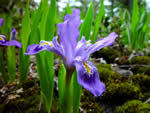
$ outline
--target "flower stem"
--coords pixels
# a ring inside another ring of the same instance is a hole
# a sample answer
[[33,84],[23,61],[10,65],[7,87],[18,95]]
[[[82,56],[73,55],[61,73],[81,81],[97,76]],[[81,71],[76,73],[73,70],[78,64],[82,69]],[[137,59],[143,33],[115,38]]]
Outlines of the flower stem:
[[63,113],[72,113],[72,94],[71,85],[71,81],[72,75],[74,71],[74,68],[69,68],[71,69],[67,69],[66,72],[66,77],[65,86],[64,93],[63,108]]

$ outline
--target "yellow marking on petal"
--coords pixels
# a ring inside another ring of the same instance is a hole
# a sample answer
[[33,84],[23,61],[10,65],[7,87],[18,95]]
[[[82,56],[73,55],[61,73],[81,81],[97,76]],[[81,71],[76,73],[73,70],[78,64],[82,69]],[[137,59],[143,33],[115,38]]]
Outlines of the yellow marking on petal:
[[88,64],[84,62],[83,63],[84,65],[88,74],[90,75],[91,71],[91,70]]
[[0,40],[4,40],[1,36],[0,39]]
[[40,45],[48,45],[50,43],[46,42],[44,42]]
[[53,46],[53,44],[51,43],[48,45]]
[[87,45],[91,44],[91,40],[87,41],[86,42]]
[[53,44],[48,42],[44,42],[40,45],[44,46],[42,45],[50,45],[52,48]]

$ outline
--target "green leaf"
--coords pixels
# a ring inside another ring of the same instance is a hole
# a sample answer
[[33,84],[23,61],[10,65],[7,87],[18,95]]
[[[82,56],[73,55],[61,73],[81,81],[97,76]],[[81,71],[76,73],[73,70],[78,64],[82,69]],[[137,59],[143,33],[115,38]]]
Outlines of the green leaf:
[[1,66],[0,71],[2,74],[2,78],[5,84],[7,84],[8,80],[8,78],[5,71],[5,66],[3,60],[4,62],[4,59],[2,53],[2,49],[0,47],[0,68]]
[[8,76],[10,81],[14,81],[16,77],[16,48],[14,47],[7,47],[7,60],[8,72]]
[[77,77],[77,72],[75,71],[73,75],[73,113],[78,113],[79,112],[80,100],[82,92],[82,88],[80,84],[78,84]]
[[40,24],[40,40],[45,40],[45,30],[46,26],[45,28],[47,19],[48,9],[49,11],[48,6],[48,0],[41,0],[41,6],[42,4],[41,8],[42,12],[42,16]]
[[135,48],[136,44],[136,34],[135,31],[136,33],[136,28],[138,24],[139,20],[138,9],[138,4],[137,0],[134,0],[133,3],[132,15],[131,26],[131,47],[134,48]]
[[68,3],[67,3],[65,11],[65,15],[68,14],[72,14],[72,10]]
[[55,0],[51,0],[51,3],[49,8],[46,22],[45,29],[45,40],[52,40],[54,35],[55,26],[56,16],[56,1]]
[[[40,81],[41,92],[44,105],[45,105],[48,112],[50,112],[50,108],[51,108],[53,94],[54,82],[54,75],[53,64],[53,60],[54,58],[53,53],[47,52],[49,51],[45,51],[43,52],[42,52],[37,55],[36,56],[37,70],[39,75]],[[39,27],[40,25],[39,29],[40,33],[39,38],[41,40],[52,40],[52,39],[54,35],[55,28],[56,12],[56,2],[55,0],[51,0],[51,3],[49,9],[48,6],[48,2],[49,1],[45,0],[42,3],[42,9],[41,13],[42,13],[41,17],[41,21]]]
[[24,54],[26,51],[26,49],[28,45],[28,42],[31,29],[30,26],[30,21],[29,8],[29,2],[28,2],[25,10],[25,14],[23,18],[22,23],[21,37],[22,46],[23,52]]
[[29,1],[28,1],[25,12],[25,14],[22,21],[22,25],[21,36],[22,47],[23,48],[19,49],[19,66],[20,82],[21,84],[26,80],[29,69],[30,60],[30,56],[24,55],[24,53],[25,53],[30,40],[29,39],[31,30],[30,26],[30,22],[29,7]]
[[90,33],[92,24],[93,12],[93,7],[92,3],[91,3],[86,15],[84,19],[84,21],[82,25],[81,24],[80,34],[80,38],[79,38],[80,40],[82,36],[85,36],[86,40],[89,40],[90,38]]
[[59,112],[61,113],[64,111],[62,110],[63,104],[62,106],[63,102],[64,91],[65,85],[66,71],[64,64],[62,64],[59,70],[58,75],[58,87],[59,101]]
[[95,23],[93,36],[91,40],[92,40],[92,44],[93,43],[96,41],[96,37],[97,37],[100,25],[101,22],[105,12],[104,9],[104,0],[101,0],[101,4],[97,18],[96,17],[96,22]]

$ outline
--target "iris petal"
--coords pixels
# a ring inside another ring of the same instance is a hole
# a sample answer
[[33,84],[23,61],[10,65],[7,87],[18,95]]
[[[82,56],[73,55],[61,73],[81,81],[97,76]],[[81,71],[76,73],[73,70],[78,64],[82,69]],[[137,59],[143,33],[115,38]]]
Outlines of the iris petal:
[[60,39],[60,43],[64,50],[64,56],[65,56],[67,60],[67,64],[68,66],[72,64],[72,61],[74,57],[74,53],[78,40],[80,32],[79,31],[79,27],[81,23],[80,16],[80,11],[78,9],[74,9],[72,13],[72,15],[66,15],[65,17],[65,21],[63,23],[57,24],[59,37]]
[[8,41],[6,40],[4,35],[0,35],[0,45],[5,46],[16,46],[20,48],[22,47],[22,44],[19,42],[15,40]]
[[105,90],[105,86],[100,80],[99,75],[95,66],[94,67],[91,63],[87,62],[77,62],[79,63],[75,63],[75,65],[77,70],[78,76],[78,83],[84,87],[84,88],[88,90],[96,97],[100,96]]
[[40,46],[39,44],[32,44],[34,45],[29,45],[27,49],[27,53],[24,54],[27,55],[33,55],[38,53],[43,50],[45,50],[45,48]]
[[110,34],[105,38],[103,38],[98,41],[94,44],[88,47],[88,49],[85,49],[87,50],[83,52],[81,56],[83,58],[81,59],[87,60],[88,59],[90,54],[94,53],[94,52],[99,50],[104,47],[109,46],[113,44],[117,36],[118,38],[118,35],[114,32],[113,32]]
[[57,54],[65,61],[64,55],[63,54],[62,49],[59,45],[57,41],[57,38],[55,38],[54,37],[53,42],[49,41],[45,41],[43,40],[39,43],[41,44],[35,44],[28,46],[27,51],[28,52],[24,54],[26,55],[33,55],[39,53],[41,51],[45,50],[53,52]]
[[2,21],[4,21],[3,18],[0,18],[0,28],[2,26],[4,22]]

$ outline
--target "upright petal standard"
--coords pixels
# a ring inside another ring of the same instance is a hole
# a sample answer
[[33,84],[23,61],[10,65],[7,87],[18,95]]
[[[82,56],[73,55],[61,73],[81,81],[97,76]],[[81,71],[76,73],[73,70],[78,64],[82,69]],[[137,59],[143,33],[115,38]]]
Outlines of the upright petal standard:
[[117,36],[118,35],[114,32],[108,35],[108,37],[102,39],[93,44],[90,43],[90,40],[86,41],[84,37],[79,41],[78,42],[80,32],[79,31],[79,27],[81,23],[80,16],[80,10],[78,9],[74,9],[72,15],[67,14],[64,19],[64,22],[59,24],[57,24],[58,30],[59,39],[60,43],[58,43],[57,38],[58,37],[54,37],[53,41],[41,41],[40,44],[35,44],[28,46],[26,55],[33,55],[38,53],[41,51],[45,50],[53,52],[57,54],[63,59],[67,69],[68,70],[73,71],[70,69],[74,69],[75,66],[78,74],[78,83],[88,90],[95,96],[97,97],[101,95],[105,90],[105,86],[100,80],[99,75],[95,66],[94,66],[89,62],[87,61],[90,55],[91,54],[96,51],[97,51],[106,46],[108,46],[112,45],[115,40],[115,39]]
[[15,28],[13,28],[11,34],[11,38],[12,40],[11,41],[7,41],[4,35],[0,35],[0,45],[3,46],[16,46],[20,48],[22,47],[22,44],[14,39],[16,39],[16,32]]

